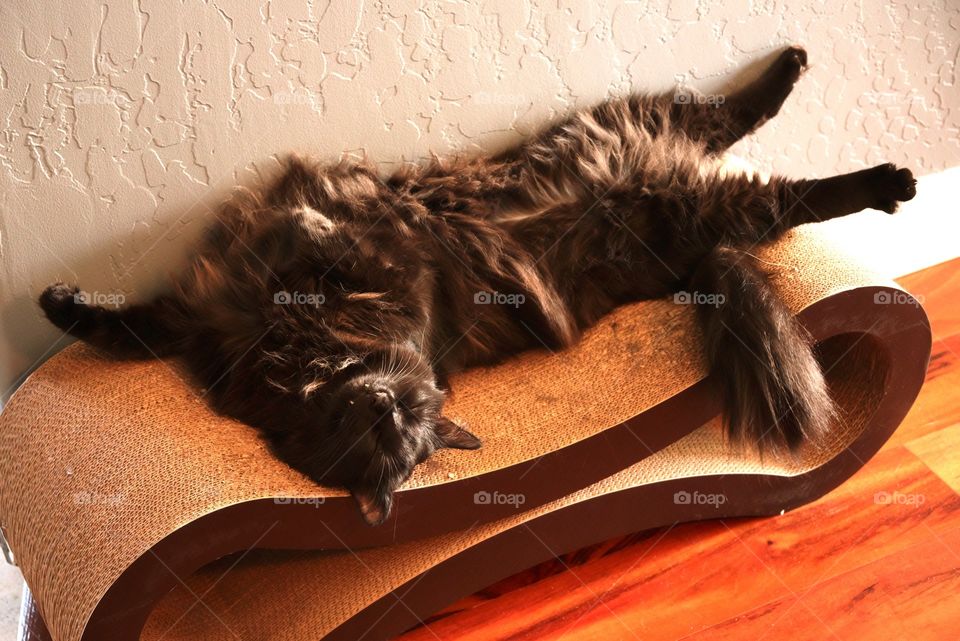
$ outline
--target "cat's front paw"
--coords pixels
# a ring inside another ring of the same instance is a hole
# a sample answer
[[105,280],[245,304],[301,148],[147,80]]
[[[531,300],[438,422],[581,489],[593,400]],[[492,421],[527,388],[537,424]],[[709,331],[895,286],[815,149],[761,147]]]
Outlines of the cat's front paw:
[[899,202],[911,200],[916,194],[916,181],[911,171],[905,168],[899,168],[890,162],[873,168],[871,179],[875,201],[874,207],[887,213],[893,214],[897,209]]
[[69,286],[63,283],[55,283],[44,290],[39,299],[39,304],[49,320],[59,327],[72,324],[75,316],[75,307],[82,303],[82,295],[79,288]]

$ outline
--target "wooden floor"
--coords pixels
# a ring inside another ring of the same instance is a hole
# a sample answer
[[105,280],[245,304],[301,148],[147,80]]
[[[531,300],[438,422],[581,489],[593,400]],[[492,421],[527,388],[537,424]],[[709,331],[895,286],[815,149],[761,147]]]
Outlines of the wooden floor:
[[874,459],[845,484],[819,501],[776,518],[715,521],[650,531],[607,542],[534,567],[455,604],[401,637],[402,641],[588,640],[776,640],[839,639],[843,641],[923,640],[942,641],[960,638],[960,259],[901,279],[901,284],[924,301],[935,336],[925,387],[904,423]]

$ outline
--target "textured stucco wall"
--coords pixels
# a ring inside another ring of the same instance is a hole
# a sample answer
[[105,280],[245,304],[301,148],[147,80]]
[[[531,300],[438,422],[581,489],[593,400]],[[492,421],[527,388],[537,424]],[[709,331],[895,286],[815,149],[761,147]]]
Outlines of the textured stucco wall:
[[292,150],[333,157],[346,149],[389,163],[443,150],[498,147],[572,108],[630,88],[663,90],[681,81],[708,92],[722,91],[730,71],[744,69],[748,78],[779,44],[801,43],[810,50],[812,67],[778,119],[737,150],[766,169],[817,176],[891,159],[925,173],[960,163],[960,89],[957,84],[960,8],[956,1],[654,0],[649,2],[491,0],[461,3],[430,0],[197,1],[123,0],[61,2],[6,0],[0,5],[0,210],[0,393],[40,358],[64,344],[38,314],[33,301],[44,285],[56,279],[78,282],[88,291],[124,292],[130,301],[155,291],[168,271],[176,269],[215,203],[235,181],[253,182],[275,153]]

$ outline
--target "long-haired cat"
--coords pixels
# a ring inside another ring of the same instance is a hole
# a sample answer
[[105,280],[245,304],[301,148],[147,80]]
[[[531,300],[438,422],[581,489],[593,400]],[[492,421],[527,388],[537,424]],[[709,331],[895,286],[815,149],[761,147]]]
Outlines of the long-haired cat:
[[912,173],[889,164],[821,180],[759,179],[719,172],[717,156],[778,112],[806,65],[806,52],[790,47],[756,81],[717,104],[662,95],[622,97],[576,113],[521,145],[497,155],[440,161],[398,172],[383,181],[369,166],[349,164],[321,167],[293,159],[273,187],[223,209],[186,273],[175,281],[171,292],[150,302],[114,310],[83,304],[73,288],[58,283],[44,290],[39,302],[49,319],[61,329],[117,356],[135,358],[181,356],[210,392],[215,408],[261,429],[280,457],[321,483],[349,488],[369,523],[380,523],[390,512],[393,493],[436,448],[478,448],[480,440],[442,415],[445,392],[440,382],[451,372],[545,345],[557,350],[575,342],[582,331],[618,305],[683,290],[724,295],[724,305],[698,305],[710,369],[722,393],[731,441],[791,449],[827,430],[834,409],[807,337],[772,289],[767,275],[747,250],[757,242],[774,240],[792,227],[872,208],[890,212],[916,193]]

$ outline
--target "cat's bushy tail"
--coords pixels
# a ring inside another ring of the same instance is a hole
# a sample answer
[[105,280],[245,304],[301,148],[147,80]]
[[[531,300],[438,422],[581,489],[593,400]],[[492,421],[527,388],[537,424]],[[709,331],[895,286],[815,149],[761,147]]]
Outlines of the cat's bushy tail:
[[816,440],[827,431],[834,415],[834,409],[821,368],[815,358],[809,337],[774,291],[768,275],[747,252],[719,245],[702,261],[691,279],[689,296],[696,305],[699,321],[705,336],[705,348],[711,374],[722,396],[727,434],[734,444],[756,444],[762,451],[788,448],[794,452],[805,440]]
[[93,304],[97,300],[87,300],[91,297],[77,288],[58,283],[46,288],[39,298],[39,304],[50,321],[60,329],[114,356],[131,359],[167,356],[181,351],[181,338],[175,327],[172,300],[160,298],[148,303],[112,307]]

